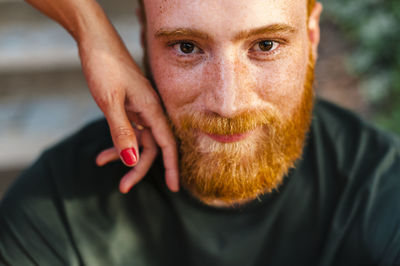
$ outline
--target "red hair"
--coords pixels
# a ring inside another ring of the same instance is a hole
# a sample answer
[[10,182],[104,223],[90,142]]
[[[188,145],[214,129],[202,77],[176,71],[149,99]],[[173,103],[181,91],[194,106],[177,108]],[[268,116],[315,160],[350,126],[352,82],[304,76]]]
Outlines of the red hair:
[[[316,1],[314,0],[307,0],[307,8],[308,16],[310,15],[314,6]],[[144,15],[143,3],[143,0],[138,0],[139,3],[142,11]]]
[[308,0],[307,7],[308,15],[309,17],[314,7],[316,1],[314,0]]

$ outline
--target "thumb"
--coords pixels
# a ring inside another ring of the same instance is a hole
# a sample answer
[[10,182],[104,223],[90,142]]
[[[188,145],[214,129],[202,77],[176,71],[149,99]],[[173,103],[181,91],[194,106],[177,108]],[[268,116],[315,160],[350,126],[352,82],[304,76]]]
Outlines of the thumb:
[[138,162],[139,158],[138,146],[136,136],[133,128],[128,118],[124,108],[118,107],[117,106],[109,109],[104,113],[107,120],[114,145],[118,152],[122,161],[128,166],[134,166]]

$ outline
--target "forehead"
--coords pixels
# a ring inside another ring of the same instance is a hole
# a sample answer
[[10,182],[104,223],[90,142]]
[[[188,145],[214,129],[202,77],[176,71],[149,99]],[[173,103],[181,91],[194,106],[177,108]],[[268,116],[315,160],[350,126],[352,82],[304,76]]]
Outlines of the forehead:
[[305,24],[307,12],[306,0],[144,0],[147,23],[149,28],[155,30],[162,28],[178,28],[182,27],[191,28],[199,28],[204,31],[219,33],[228,33],[231,31],[240,31],[276,23],[288,24],[294,27]]

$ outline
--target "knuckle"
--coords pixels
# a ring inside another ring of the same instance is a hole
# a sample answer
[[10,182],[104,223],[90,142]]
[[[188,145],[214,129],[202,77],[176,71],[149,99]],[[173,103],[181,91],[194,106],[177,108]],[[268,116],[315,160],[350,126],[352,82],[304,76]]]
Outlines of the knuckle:
[[108,93],[103,93],[102,95],[98,95],[95,97],[94,97],[96,102],[102,111],[106,111],[113,107],[117,105],[122,105],[124,104],[121,98],[121,95],[117,92],[119,91],[114,89],[112,90],[106,92]]
[[153,91],[150,91],[152,92],[141,96],[140,103],[137,104],[139,104],[143,107],[150,111],[159,110],[157,109],[161,108],[161,103],[159,98],[157,94]]
[[128,127],[122,126],[118,127],[116,127],[113,131],[114,138],[119,139],[129,137],[133,137],[135,135],[132,129]]

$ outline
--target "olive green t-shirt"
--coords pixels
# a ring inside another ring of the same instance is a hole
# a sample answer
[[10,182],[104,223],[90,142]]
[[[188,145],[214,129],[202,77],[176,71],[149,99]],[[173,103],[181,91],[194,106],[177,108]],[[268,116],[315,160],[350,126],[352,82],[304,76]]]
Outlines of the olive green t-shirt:
[[172,193],[165,186],[163,165],[160,158],[155,162],[147,176],[125,196],[118,191],[119,178],[129,169],[117,162],[101,167],[95,166],[95,156],[102,150],[112,145],[107,125],[104,120],[92,123],[73,136],[45,152],[35,164],[16,180],[0,203],[0,264],[21,266],[30,265],[92,265],[96,266],[141,265],[194,265],[198,266],[271,265],[386,265],[400,265],[400,145],[397,139],[377,130],[350,113],[326,102],[317,101],[314,111],[312,124],[302,158],[297,161],[295,169],[291,171],[279,189],[239,208],[231,209],[222,209],[205,206],[194,199],[184,191]]

